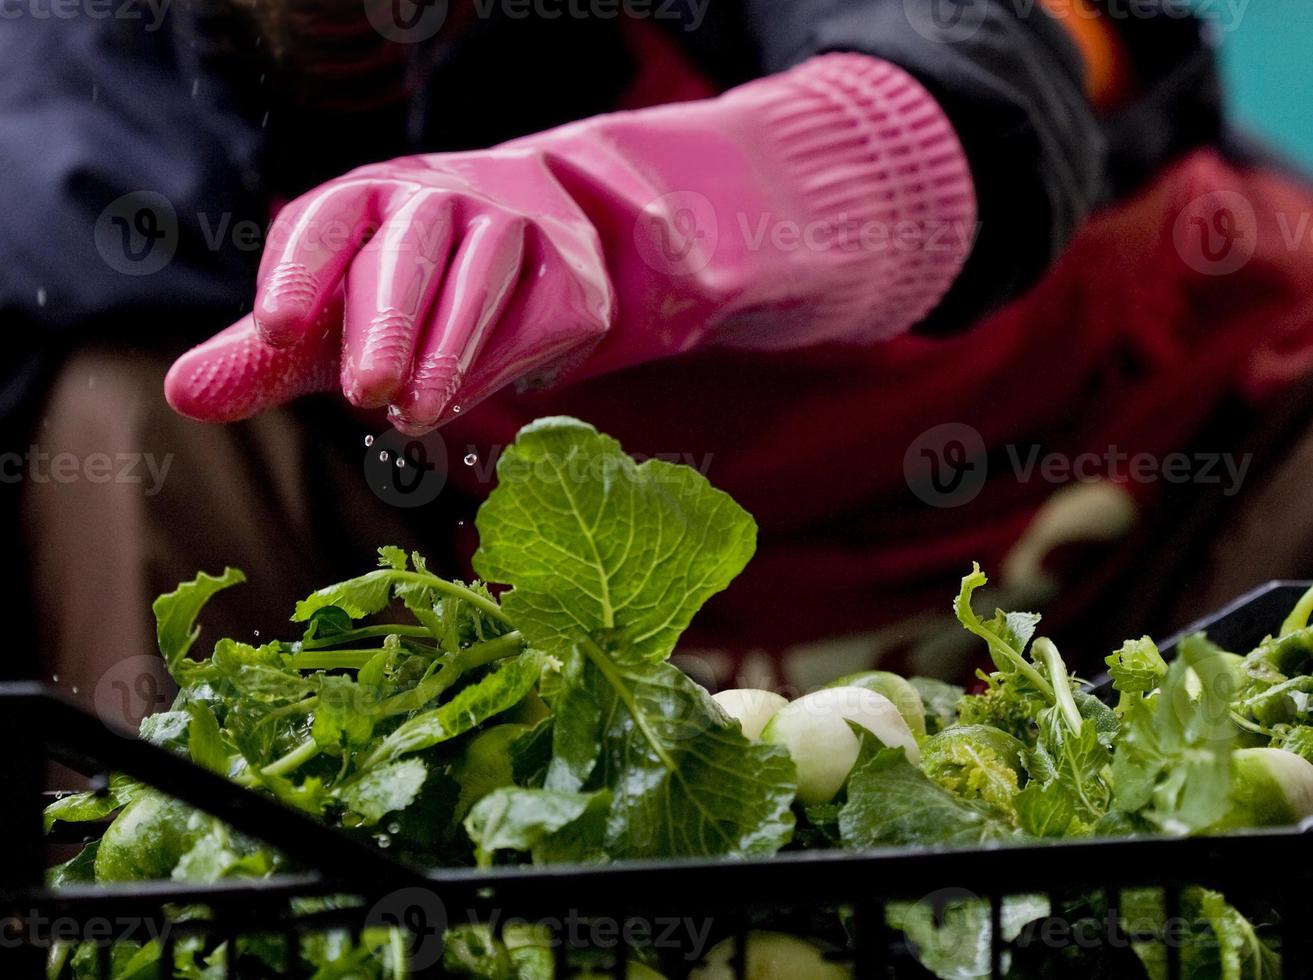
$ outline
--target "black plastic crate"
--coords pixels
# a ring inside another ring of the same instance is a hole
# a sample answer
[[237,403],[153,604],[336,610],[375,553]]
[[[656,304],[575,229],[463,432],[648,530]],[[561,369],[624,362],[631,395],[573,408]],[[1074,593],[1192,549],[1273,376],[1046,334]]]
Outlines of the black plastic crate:
[[[757,861],[671,861],[579,868],[420,871],[144,742],[117,733],[39,684],[0,684],[0,776],[8,798],[0,814],[0,979],[46,975],[43,942],[52,936],[96,943],[101,975],[108,975],[113,938],[159,936],[168,964],[175,944],[199,936],[212,943],[256,935],[293,952],[308,933],[357,935],[369,925],[405,926],[414,976],[444,976],[440,955],[443,927],[478,920],[498,934],[509,919],[531,920],[550,931],[558,978],[570,975],[573,950],[586,946],[609,957],[604,970],[622,978],[635,947],[661,945],[659,960],[672,978],[684,975],[715,940],[734,938],[733,972],[744,976],[744,935],[758,921],[782,928],[842,908],[852,948],[834,947],[859,978],[927,976],[915,949],[884,922],[890,902],[934,903],[971,895],[991,918],[991,947],[982,953],[988,975],[1044,976],[1062,973],[1064,949],[1077,940],[1072,923],[1053,913],[1046,939],[1030,930],[1010,939],[1002,927],[1008,897],[1043,893],[1058,906],[1064,896],[1096,895],[1109,929],[1099,936],[1102,977],[1135,977],[1139,966],[1116,911],[1127,889],[1160,888],[1169,919],[1180,908],[1181,889],[1197,884],[1221,891],[1233,905],[1262,907],[1276,913],[1284,977],[1313,977],[1309,932],[1313,914],[1313,825],[1214,838],[1091,840],[973,849],[796,852]],[[42,882],[49,844],[41,828],[41,782],[49,759],[96,777],[117,770],[148,782],[274,847],[313,872],[264,880],[202,885],[162,882],[49,890]],[[1277,627],[1306,587],[1305,583],[1271,583],[1182,632],[1204,630],[1223,647],[1245,651]],[[242,978],[297,974],[228,956],[224,975]],[[340,905],[306,915],[293,912],[293,901],[326,896],[343,897]],[[1183,977],[1179,944],[1164,943],[1168,977]],[[168,912],[183,906],[202,906],[206,913],[178,922]],[[1177,636],[1161,645],[1169,657]]]

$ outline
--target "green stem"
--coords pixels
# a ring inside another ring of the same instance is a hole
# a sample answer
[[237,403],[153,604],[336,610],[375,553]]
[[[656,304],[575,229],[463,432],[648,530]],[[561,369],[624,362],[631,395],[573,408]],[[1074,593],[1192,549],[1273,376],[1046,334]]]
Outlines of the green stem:
[[318,755],[321,751],[319,745],[310,737],[278,759],[261,768],[258,775],[246,771],[233,778],[241,786],[252,788],[260,784],[260,775],[269,776],[286,776]]
[[1260,725],[1246,718],[1236,710],[1232,709],[1229,713],[1232,720],[1237,726],[1249,732],[1270,738],[1274,735],[1270,730],[1266,729]]
[[1049,700],[1055,700],[1055,694],[1048,680],[1027,660],[1009,645],[987,630],[972,631],[985,640],[989,647],[1013,665],[1016,671],[1026,678]]
[[287,655],[286,660],[287,665],[298,670],[323,670],[347,668],[359,670],[382,651],[381,647],[360,649],[326,650],[308,651],[296,654]]
[[421,639],[432,640],[433,636],[426,627],[396,624],[383,624],[356,628],[333,636],[303,641],[301,647],[302,651],[332,647],[358,640],[395,635]]
[[320,751],[320,747],[312,737],[302,742],[297,747],[278,759],[262,768],[261,773],[268,776],[284,776],[295,770],[318,755]]
[[319,701],[319,695],[312,695],[301,700],[271,710],[263,719],[262,723],[290,715],[306,712],[316,707]]
[[1055,645],[1046,636],[1034,640],[1033,649],[1049,671],[1054,699],[1068,726],[1074,734],[1079,735],[1082,727],[1083,721],[1073,696],[1065,665]]
[[453,685],[463,673],[477,667],[486,665],[519,653],[523,648],[523,639],[519,631],[512,631],[497,638],[464,648],[434,674],[410,690],[382,701],[377,708],[377,715],[385,717],[416,710],[439,696]]
[[640,709],[632,692],[608,655],[589,637],[586,637],[579,643],[585,654],[604,676],[631,715],[637,727],[661,762],[671,772],[676,772],[677,766],[649,726],[645,715]]
[[398,571],[393,574],[399,580],[412,582],[460,599],[468,603],[498,621],[506,625],[511,625],[510,619],[495,601],[459,584],[442,579],[428,573],[405,571]]

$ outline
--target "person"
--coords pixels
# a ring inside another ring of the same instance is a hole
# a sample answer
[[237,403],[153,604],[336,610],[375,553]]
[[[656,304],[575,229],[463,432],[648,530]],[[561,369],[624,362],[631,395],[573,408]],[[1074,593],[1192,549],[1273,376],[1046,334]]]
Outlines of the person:
[[[493,482],[492,461],[526,420],[560,411],[591,421],[633,451],[697,464],[759,520],[760,552],[741,579],[707,609],[689,640],[707,677],[797,687],[877,659],[943,675],[960,674],[977,654],[941,640],[939,611],[973,558],[1001,571],[1011,594],[1054,605],[1059,628],[1118,595],[1104,628],[1189,608],[1166,600],[1192,566],[1164,529],[1182,529],[1179,486],[1208,508],[1231,500],[1191,470],[1182,482],[1160,470],[1171,455],[1246,458],[1255,425],[1308,369],[1310,250],[1279,218],[1309,210],[1309,192],[1226,126],[1208,28],[1174,3],[980,0],[687,0],[531,13],[510,2],[378,6],[294,0],[274,4],[200,3],[172,8],[154,31],[119,21],[21,19],[2,30],[7,231],[0,294],[15,330],[8,399],[38,404],[34,448],[84,462],[96,451],[172,462],[163,490],[36,477],[30,460],[20,506],[47,670],[100,689],[123,653],[147,647],[149,597],[202,568],[243,565],[258,588],[232,591],[207,625],[215,636],[278,621],[296,594],[365,568],[382,543],[416,546],[458,574],[473,545],[472,513]],[[1240,537],[1212,577],[1197,598],[1240,583]],[[1307,567],[1294,547],[1248,565],[1249,576]],[[1063,478],[1048,461],[1097,461]],[[1154,552],[1154,583],[1133,561]]]

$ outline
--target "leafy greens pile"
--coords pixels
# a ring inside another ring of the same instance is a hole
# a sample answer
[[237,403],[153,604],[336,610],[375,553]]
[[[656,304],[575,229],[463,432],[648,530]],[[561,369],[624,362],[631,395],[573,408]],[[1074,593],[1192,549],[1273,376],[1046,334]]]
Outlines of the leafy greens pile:
[[[749,741],[709,694],[668,662],[680,636],[704,601],[729,584],[754,552],[756,528],[750,516],[693,470],[653,459],[638,465],[611,439],[575,420],[553,417],[526,427],[498,463],[498,485],[480,511],[474,568],[484,581],[510,587],[498,598],[483,584],[444,580],[428,570],[423,556],[383,547],[377,570],[315,592],[295,607],[301,637],[253,645],[224,637],[204,659],[193,657],[198,617],[210,597],[243,581],[240,571],[201,576],[156,601],[159,647],[180,690],[171,710],[146,718],[140,736],[420,866],[569,862],[686,856],[761,857],[785,848],[959,845],[1074,837],[1201,833],[1253,823],[1237,816],[1236,748],[1272,745],[1313,760],[1313,597],[1301,602],[1279,633],[1244,658],[1223,652],[1201,635],[1186,639],[1170,666],[1146,637],[1109,655],[1115,707],[1086,691],[1028,613],[978,614],[972,596],[986,581],[978,569],[964,579],[953,609],[964,627],[984,642],[994,665],[972,694],[938,681],[913,679],[927,716],[919,766],[864,733],[861,755],[838,799],[821,807],[797,805],[795,764],[782,747]],[[118,775],[105,792],[67,796],[48,807],[47,823],[114,818],[102,836],[50,873],[53,885],[165,878],[191,882],[267,876],[290,867],[281,855],[156,791]],[[1196,887],[1184,895],[1186,976],[1227,978],[1274,977],[1279,967],[1258,912],[1239,913],[1217,894]],[[1131,890],[1112,911],[1098,895],[1009,898],[1002,917],[1014,974],[1026,974],[1025,931],[1047,917],[1137,919],[1134,961],[1144,976],[1167,976],[1164,946],[1152,938],[1168,916],[1160,892]],[[906,933],[924,967],[943,977],[988,973],[989,906],[964,897],[932,911],[924,902],[890,905],[889,922]],[[367,932],[356,941],[303,937],[300,968],[319,977],[404,975],[404,964],[386,937]],[[480,977],[552,977],[551,955],[531,946],[512,951],[478,930],[448,942],[448,970]],[[221,974],[231,950],[198,940],[179,941],[166,974],[198,978]],[[160,945],[122,943],[113,948],[115,978],[157,976]],[[51,974],[94,975],[95,949],[86,944],[52,948]],[[1137,975],[1089,958],[1101,955],[1073,947],[1075,975]],[[271,959],[269,969],[290,974],[293,965]],[[406,610],[409,622],[373,621]],[[273,956],[252,944],[241,956]],[[831,942],[845,942],[840,915]]]

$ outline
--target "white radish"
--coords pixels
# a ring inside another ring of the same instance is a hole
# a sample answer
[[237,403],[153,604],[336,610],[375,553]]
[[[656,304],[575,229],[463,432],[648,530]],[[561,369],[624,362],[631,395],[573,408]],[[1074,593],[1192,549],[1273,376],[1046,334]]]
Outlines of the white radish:
[[780,709],[762,731],[762,741],[785,746],[792,757],[798,772],[798,799],[809,806],[830,802],[843,786],[859,755],[860,741],[848,723],[854,723],[869,732],[886,747],[903,749],[912,763],[919,762],[919,752],[914,735],[895,705],[885,696],[865,688],[839,687],[823,689],[804,696]]
[[1292,752],[1276,748],[1247,748],[1233,751],[1234,772],[1230,795],[1230,808],[1226,816],[1209,828],[1209,833],[1254,827],[1291,825],[1313,815],[1313,764]]
[[751,741],[758,741],[763,729],[779,710],[788,704],[788,700],[775,692],[757,689],[732,689],[719,692],[712,697],[727,714],[739,722],[744,736]]

